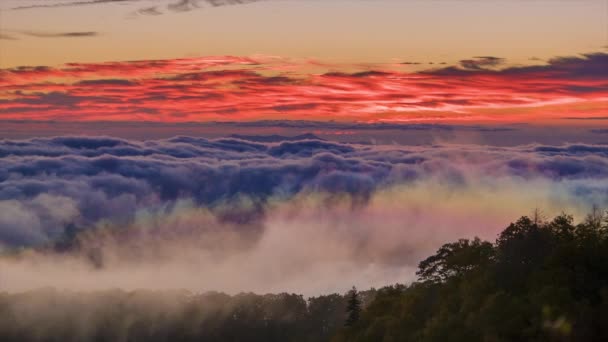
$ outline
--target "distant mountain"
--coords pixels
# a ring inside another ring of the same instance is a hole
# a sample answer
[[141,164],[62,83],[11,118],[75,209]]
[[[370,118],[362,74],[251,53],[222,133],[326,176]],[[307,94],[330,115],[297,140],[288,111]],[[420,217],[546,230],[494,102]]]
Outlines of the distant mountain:
[[270,135],[244,135],[234,134],[229,137],[233,138],[250,141],[269,143],[276,142],[287,141],[310,140],[325,140],[311,133],[300,134],[302,135],[292,136]]

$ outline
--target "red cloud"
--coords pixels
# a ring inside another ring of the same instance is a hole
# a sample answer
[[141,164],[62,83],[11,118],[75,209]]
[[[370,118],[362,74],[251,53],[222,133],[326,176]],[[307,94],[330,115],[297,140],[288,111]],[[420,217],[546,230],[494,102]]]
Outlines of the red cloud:
[[599,53],[575,57],[554,59],[544,66],[515,67],[498,70],[485,69],[483,64],[461,69],[453,67],[421,73],[406,73],[388,70],[351,73],[334,72],[322,74],[293,73],[293,66],[257,62],[252,58],[230,57],[213,57],[186,59],[101,63],[93,64],[71,63],[58,68],[40,67],[24,67],[0,70],[0,119],[88,121],[98,120],[179,122],[220,120],[225,121],[272,119],[338,120],[372,122],[395,121],[544,121],[566,116],[605,116],[608,102],[608,55]]

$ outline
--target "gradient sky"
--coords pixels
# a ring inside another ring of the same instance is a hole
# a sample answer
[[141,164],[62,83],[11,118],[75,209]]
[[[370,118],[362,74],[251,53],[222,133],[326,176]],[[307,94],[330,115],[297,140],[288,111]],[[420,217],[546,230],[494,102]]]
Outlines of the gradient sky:
[[[374,1],[358,0],[267,0],[235,6],[207,7],[179,13],[166,10],[165,6],[176,0],[145,0],[83,6],[10,10],[15,7],[33,4],[65,3],[72,0],[2,0],[2,33],[17,40],[2,40],[0,67],[24,65],[55,65],[70,62],[94,62],[141,59],[157,59],[217,55],[251,55],[258,54],[357,62],[381,62],[410,60],[418,62],[452,62],[478,55],[490,55],[504,57],[515,63],[527,63],[530,58],[546,58],[598,50],[608,44],[607,3],[603,0],[550,1],[500,0],[432,0],[378,0]],[[27,33],[62,33],[67,32],[95,32],[99,36],[74,38],[31,37]],[[134,14],[138,9],[156,6],[160,15],[147,16]]]

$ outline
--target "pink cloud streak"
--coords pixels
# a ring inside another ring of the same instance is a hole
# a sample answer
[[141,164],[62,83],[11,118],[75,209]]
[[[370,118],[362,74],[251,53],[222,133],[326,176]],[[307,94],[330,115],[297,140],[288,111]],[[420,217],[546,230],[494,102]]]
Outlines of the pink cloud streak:
[[608,105],[608,75],[603,67],[608,60],[608,54],[596,53],[579,57],[557,58],[542,66],[514,67],[498,70],[479,67],[472,69],[451,67],[420,73],[410,73],[393,70],[367,71],[355,73],[335,72],[313,73],[304,71],[309,67],[306,62],[293,66],[286,61],[272,62],[245,57],[211,57],[169,60],[118,62],[92,64],[72,63],[58,67],[23,67],[0,70],[0,120],[126,121],[184,122],[193,121],[235,121],[273,119],[358,121],[363,122],[397,122],[422,121],[426,122],[475,121],[511,122],[516,121],[545,121],[567,116],[605,116]]

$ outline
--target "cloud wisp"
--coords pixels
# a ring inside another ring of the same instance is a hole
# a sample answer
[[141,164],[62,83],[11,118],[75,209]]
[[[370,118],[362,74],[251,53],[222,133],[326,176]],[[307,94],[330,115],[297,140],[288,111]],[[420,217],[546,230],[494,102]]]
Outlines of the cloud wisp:
[[503,58],[492,56],[477,56],[472,59],[460,61],[461,67],[465,69],[476,70],[482,70],[484,69],[498,66],[504,62]]
[[78,31],[70,32],[48,32],[26,31],[22,31],[19,33],[29,36],[39,38],[70,38],[91,37],[98,36],[98,32],[88,31],[81,31],[83,32]]
[[[463,62],[463,67],[448,67],[417,73],[409,73],[391,70],[346,73],[335,71],[320,73],[305,72],[307,63],[226,56],[183,59],[101,63],[95,64],[73,63],[58,67],[22,67],[0,70],[0,118],[8,120],[113,121],[147,120],[159,122],[244,121],[273,119],[374,122],[521,122],[556,120],[565,116],[605,116],[604,109],[608,100],[608,88],[605,65],[608,61],[608,54],[594,53],[578,57],[556,58],[543,65],[495,69],[499,62],[497,57],[485,57]],[[339,70],[340,66],[326,67]]]
[[[169,12],[185,12],[206,7],[215,7],[237,5],[266,0],[162,0],[167,4],[143,7],[134,13],[144,15],[160,15]],[[147,0],[90,0],[76,1],[54,0],[48,0],[43,3],[35,3],[13,7],[12,10],[24,10],[46,8],[56,8],[75,7],[99,5],[104,5],[147,2]]]
[[80,6],[95,5],[112,3],[131,2],[139,0],[94,0],[74,1],[70,1],[53,0],[49,1],[45,1],[44,3],[38,3],[19,6],[11,8],[14,10],[23,10],[39,8],[50,8],[69,7]]
[[18,40],[17,38],[11,35],[6,34],[2,33],[0,33],[0,40]]
[[[34,249],[0,258],[0,290],[15,291],[47,286],[77,290],[103,289],[108,287],[165,289],[183,287],[193,290],[254,291],[260,292],[291,291],[313,294],[344,289],[335,284],[355,284],[364,287],[410,280],[417,261],[447,240],[476,236],[492,239],[509,221],[538,207],[550,215],[565,210],[581,217],[592,204],[605,205],[608,188],[608,148],[604,145],[529,145],[507,148],[453,145],[414,147],[357,145],[318,140],[311,136],[264,142],[234,138],[206,139],[182,136],[164,140],[137,141],[105,137],[64,137],[0,141],[0,241],[7,252],[21,246]],[[46,248],[61,241],[74,230],[83,232],[68,250]],[[164,281],[150,281],[161,273]]]

